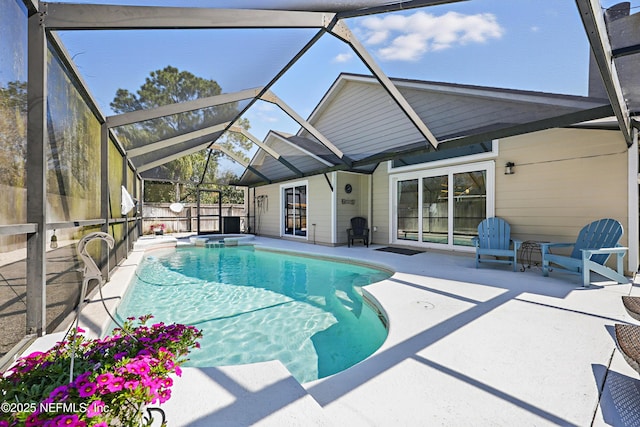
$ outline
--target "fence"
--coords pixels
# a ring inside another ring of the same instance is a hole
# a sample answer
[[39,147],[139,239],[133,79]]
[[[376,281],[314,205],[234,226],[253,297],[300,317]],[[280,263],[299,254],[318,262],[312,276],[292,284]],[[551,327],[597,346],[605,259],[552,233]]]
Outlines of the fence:
[[[165,233],[180,233],[197,232],[198,228],[197,223],[197,206],[194,204],[186,204],[184,208],[181,212],[177,213],[171,210],[168,203],[144,203],[142,213],[142,234],[152,234],[161,229]],[[200,212],[202,216],[200,224],[200,230],[208,232],[224,232],[222,225],[218,218],[233,217],[240,217],[240,233],[248,232],[247,212],[244,204],[222,204],[222,209],[220,213],[217,204],[210,205],[201,205]]]

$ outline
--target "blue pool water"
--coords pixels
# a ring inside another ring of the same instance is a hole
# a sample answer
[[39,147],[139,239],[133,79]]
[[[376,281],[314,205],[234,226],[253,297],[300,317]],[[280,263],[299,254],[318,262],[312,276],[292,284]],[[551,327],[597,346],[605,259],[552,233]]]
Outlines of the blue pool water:
[[305,382],[331,375],[358,363],[378,349],[386,337],[387,331],[376,311],[363,301],[360,287],[390,277],[389,272],[357,265],[254,249],[250,246],[222,248],[191,247],[156,253],[146,257],[139,267],[136,280],[129,288],[116,313],[121,318],[151,313],[156,321],[190,324],[204,330],[200,349],[192,352],[187,366],[199,367],[233,365],[279,359],[299,382]]

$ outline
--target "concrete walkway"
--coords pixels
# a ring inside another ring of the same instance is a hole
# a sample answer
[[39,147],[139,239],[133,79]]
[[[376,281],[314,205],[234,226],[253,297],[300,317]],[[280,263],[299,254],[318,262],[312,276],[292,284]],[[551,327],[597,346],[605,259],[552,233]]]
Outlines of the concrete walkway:
[[[302,385],[296,382],[279,362],[219,368],[185,368],[183,377],[176,381],[171,400],[164,405],[170,426],[251,425],[298,426],[320,425],[379,426],[471,425],[476,426],[613,425],[640,425],[640,380],[616,350],[612,327],[616,323],[636,323],[625,313],[620,296],[640,293],[640,287],[596,280],[587,290],[579,286],[580,277],[557,273],[546,278],[536,269],[513,273],[508,266],[484,266],[476,270],[472,256],[429,251],[411,256],[375,251],[381,246],[328,247],[274,239],[256,238],[255,245],[294,251],[369,261],[397,271],[390,279],[366,287],[384,309],[389,321],[389,336],[381,348],[368,359],[337,375]],[[143,253],[142,244],[135,250],[103,289],[109,305],[115,306]],[[85,307],[83,322],[85,329],[98,331],[105,325],[104,311],[98,302]],[[50,345],[42,338],[33,348]]]

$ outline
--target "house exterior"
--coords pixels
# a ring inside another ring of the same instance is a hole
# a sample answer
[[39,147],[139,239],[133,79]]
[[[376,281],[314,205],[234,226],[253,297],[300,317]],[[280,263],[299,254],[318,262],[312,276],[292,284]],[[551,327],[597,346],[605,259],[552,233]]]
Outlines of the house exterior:
[[[249,196],[252,231],[260,235],[296,239],[322,245],[346,245],[350,218],[361,215],[369,220],[372,243],[467,252],[473,252],[471,241],[479,222],[486,217],[499,216],[509,221],[516,239],[573,242],[583,225],[600,218],[615,218],[626,228],[622,243],[630,248],[625,268],[634,273],[638,265],[638,223],[637,146],[628,146],[611,115],[607,99],[406,80],[391,79],[403,96],[441,143],[436,150],[431,147],[374,78],[342,73],[308,119],[314,130],[303,129],[295,136],[272,132],[263,141],[283,158],[279,159],[261,149],[239,182],[250,187]],[[334,146],[321,144],[316,131]]]

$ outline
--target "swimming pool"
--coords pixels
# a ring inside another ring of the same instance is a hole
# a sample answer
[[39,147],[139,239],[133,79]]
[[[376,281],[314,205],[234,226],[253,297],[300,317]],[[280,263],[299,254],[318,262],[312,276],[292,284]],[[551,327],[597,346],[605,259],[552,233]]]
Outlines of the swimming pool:
[[119,319],[150,313],[159,321],[189,324],[203,330],[201,348],[192,352],[187,366],[205,367],[244,364],[279,359],[299,382],[306,382],[331,375],[352,366],[372,354],[386,339],[387,331],[380,315],[363,297],[361,287],[391,277],[391,272],[354,264],[255,249],[251,246],[220,248],[189,247],[153,252],[143,260],[117,311]]

